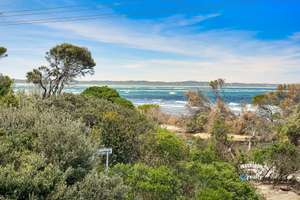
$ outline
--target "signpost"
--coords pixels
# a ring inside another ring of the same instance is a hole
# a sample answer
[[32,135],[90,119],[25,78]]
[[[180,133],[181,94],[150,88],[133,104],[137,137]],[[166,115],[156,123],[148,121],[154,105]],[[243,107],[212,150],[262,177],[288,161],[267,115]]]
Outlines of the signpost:
[[106,172],[108,171],[109,163],[109,154],[112,154],[112,148],[100,148],[102,149],[98,149],[97,152],[98,155],[106,155]]

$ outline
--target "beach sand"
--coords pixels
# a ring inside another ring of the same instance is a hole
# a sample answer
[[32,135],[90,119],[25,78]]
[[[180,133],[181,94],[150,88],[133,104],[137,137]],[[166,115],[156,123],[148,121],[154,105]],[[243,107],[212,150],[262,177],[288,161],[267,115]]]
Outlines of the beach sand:
[[275,189],[272,185],[268,184],[263,184],[255,183],[254,185],[257,189],[258,192],[265,197],[266,200],[300,200],[300,195],[292,191],[284,191],[279,189],[277,186]]

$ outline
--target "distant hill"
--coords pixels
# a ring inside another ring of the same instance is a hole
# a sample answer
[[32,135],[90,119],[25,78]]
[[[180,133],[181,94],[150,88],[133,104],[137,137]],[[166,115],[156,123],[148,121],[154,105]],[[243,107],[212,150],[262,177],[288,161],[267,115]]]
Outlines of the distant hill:
[[[111,81],[107,80],[103,81],[98,81],[92,80],[94,81],[76,81],[72,84],[78,84],[97,85],[135,85],[164,86],[208,86],[208,82],[192,81],[184,81],[174,82],[154,81]],[[258,83],[226,83],[226,86],[233,86],[252,87],[276,87],[277,85],[278,84]],[[15,83],[26,83],[26,80],[16,79],[15,78]]]

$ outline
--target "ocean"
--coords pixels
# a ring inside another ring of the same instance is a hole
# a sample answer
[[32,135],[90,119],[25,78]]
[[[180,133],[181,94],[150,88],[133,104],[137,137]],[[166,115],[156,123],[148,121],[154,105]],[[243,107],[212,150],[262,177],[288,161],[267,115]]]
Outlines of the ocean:
[[[160,105],[162,111],[167,112],[165,113],[180,115],[184,114],[188,114],[188,110],[186,106],[186,98],[185,93],[190,90],[199,90],[205,95],[213,102],[214,100],[212,92],[208,86],[177,86],[169,85],[171,86],[163,85],[131,85],[107,85],[110,87],[114,88],[119,92],[121,96],[131,101],[136,105],[149,104],[156,104]],[[273,87],[269,86],[263,87],[241,86],[228,86],[224,87],[221,93],[226,103],[228,103],[230,109],[236,113],[241,112],[242,106],[246,106],[248,109],[252,110],[251,102],[252,98],[257,95],[267,93],[275,90],[275,86]],[[82,92],[85,88],[96,85],[94,84],[78,84],[67,87],[64,92],[75,93],[77,94]],[[16,83],[14,87],[15,91],[29,91],[33,89],[32,85],[21,83]]]

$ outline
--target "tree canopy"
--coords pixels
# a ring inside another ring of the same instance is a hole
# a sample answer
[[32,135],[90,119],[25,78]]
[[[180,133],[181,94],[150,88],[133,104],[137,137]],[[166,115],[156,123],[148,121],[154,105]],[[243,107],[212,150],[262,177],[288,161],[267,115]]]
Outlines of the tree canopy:
[[96,64],[92,57],[90,51],[86,48],[64,43],[56,46],[46,53],[46,59],[48,63],[48,66],[42,66],[27,73],[27,81],[39,86],[43,91],[43,96],[44,98],[55,95],[61,94],[65,86],[71,83],[76,78],[84,76],[88,74],[94,74],[94,68]]
[[82,92],[82,95],[89,97],[91,97],[108,100],[109,101],[120,105],[126,107],[130,108],[134,108],[133,104],[131,102],[124,98],[122,98],[116,90],[107,86],[97,87],[99,86],[94,86],[86,89]]
[[0,47],[0,58],[3,57],[7,56],[6,51],[7,53],[7,49],[4,47]]
[[220,78],[209,82],[209,85],[212,89],[214,93],[217,100],[220,100],[221,98],[220,94],[220,90],[221,90],[225,83],[225,80]]
[[7,76],[3,76],[5,75],[0,74],[0,96],[4,96],[11,92],[12,92],[12,88],[13,80],[12,80]]

